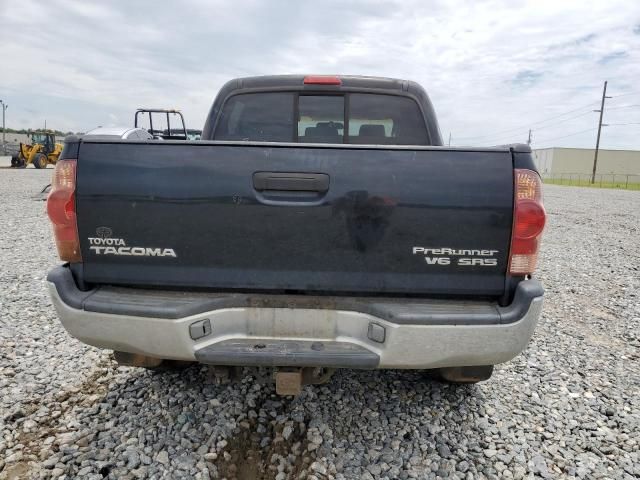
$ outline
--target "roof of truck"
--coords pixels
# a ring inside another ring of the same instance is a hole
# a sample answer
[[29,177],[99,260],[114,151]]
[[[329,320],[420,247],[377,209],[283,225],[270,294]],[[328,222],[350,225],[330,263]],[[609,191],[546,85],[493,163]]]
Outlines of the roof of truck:
[[[243,77],[232,80],[227,85],[231,84],[237,88],[260,88],[283,87],[303,87],[305,78],[310,77],[336,77],[341,81],[341,85],[335,85],[341,87],[370,88],[397,90],[403,90],[408,91],[410,85],[422,88],[416,83],[408,80],[385,77],[350,75],[302,75],[297,74],[293,75],[271,75]],[[307,85],[310,87],[319,85]]]

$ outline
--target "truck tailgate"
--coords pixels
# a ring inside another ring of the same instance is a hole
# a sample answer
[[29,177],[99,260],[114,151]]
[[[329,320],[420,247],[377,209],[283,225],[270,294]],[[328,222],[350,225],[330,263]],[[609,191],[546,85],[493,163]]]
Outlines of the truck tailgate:
[[504,291],[512,224],[513,172],[511,153],[508,149],[463,150],[428,147],[366,147],[325,145],[257,144],[218,142],[112,142],[84,140],[80,145],[77,173],[77,219],[83,261],[82,280],[93,283],[222,289],[232,289],[475,295],[499,296]]

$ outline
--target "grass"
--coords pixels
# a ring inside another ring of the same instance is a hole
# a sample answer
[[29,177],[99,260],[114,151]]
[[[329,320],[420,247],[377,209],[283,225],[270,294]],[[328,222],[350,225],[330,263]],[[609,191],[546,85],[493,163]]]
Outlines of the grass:
[[640,183],[626,183],[626,181],[603,181],[597,180],[592,184],[589,179],[549,178],[543,178],[543,182],[547,184],[563,185],[568,186],[577,186],[597,188],[624,189],[622,190],[640,190]]

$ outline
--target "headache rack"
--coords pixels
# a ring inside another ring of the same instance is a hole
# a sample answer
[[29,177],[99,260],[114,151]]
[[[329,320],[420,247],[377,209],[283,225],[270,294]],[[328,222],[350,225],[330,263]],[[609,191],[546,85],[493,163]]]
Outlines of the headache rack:
[[[140,108],[136,110],[134,121],[134,127],[139,128],[139,117],[142,118],[146,115],[148,115],[149,127],[147,131],[156,138],[161,138],[165,140],[187,140],[189,139],[183,115],[179,110],[173,109],[156,109]],[[153,122],[154,113],[166,116],[166,129],[154,129]],[[170,117],[179,116],[181,125],[181,127],[176,128],[172,128]]]

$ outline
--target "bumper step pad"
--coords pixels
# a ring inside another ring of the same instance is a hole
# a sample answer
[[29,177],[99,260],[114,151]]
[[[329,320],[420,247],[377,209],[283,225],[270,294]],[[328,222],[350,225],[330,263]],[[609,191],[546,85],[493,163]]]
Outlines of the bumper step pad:
[[195,356],[198,362],[215,365],[252,366],[271,366],[345,368],[358,368],[363,369],[376,368],[381,360],[377,354],[359,345],[344,342],[322,341],[276,340],[255,338],[251,339],[238,339],[226,340],[200,349],[195,352]]

